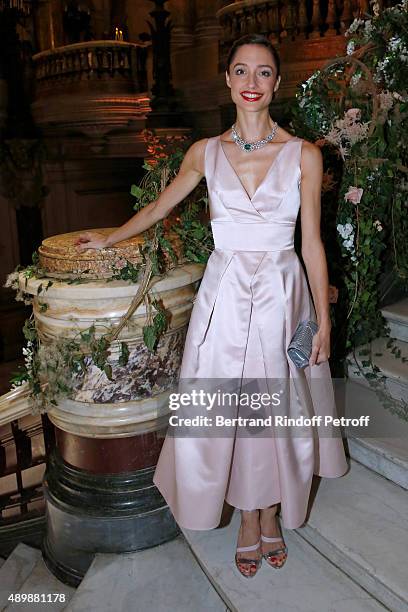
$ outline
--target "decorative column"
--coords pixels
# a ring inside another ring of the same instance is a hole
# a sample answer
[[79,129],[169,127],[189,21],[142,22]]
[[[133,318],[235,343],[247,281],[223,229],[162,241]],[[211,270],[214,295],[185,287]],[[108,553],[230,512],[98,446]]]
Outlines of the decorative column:
[[193,31],[192,9],[191,0],[172,0],[170,5],[172,20],[174,24],[171,37],[171,46],[173,49],[183,47],[187,47],[192,45],[194,40]]
[[[65,375],[70,394],[46,403],[47,413],[55,428],[56,447],[48,459],[43,485],[46,508],[46,534],[42,544],[43,556],[48,567],[62,582],[78,586],[97,552],[120,553],[141,550],[169,541],[179,534],[179,529],[165,501],[152,480],[168,423],[170,394],[176,389],[187,327],[197,286],[202,277],[204,266],[184,260],[162,278],[152,277],[149,281],[169,317],[169,327],[159,339],[155,351],[151,351],[144,342],[143,330],[150,316],[147,302],[140,303],[132,313],[129,309],[145,279],[133,284],[125,280],[110,281],[114,264],[124,260],[135,266],[143,262],[139,250],[144,240],[138,236],[101,251],[77,253],[74,245],[80,231],[45,239],[39,250],[40,265],[47,279],[31,277],[26,286],[24,275],[19,278],[26,291],[34,296],[33,309],[38,337],[43,347],[54,355],[61,354],[59,347],[80,342],[84,367],[81,373],[75,367],[55,376],[59,382]],[[177,236],[169,236],[177,255],[181,257],[182,245]],[[91,344],[103,338],[104,349],[96,356]],[[80,284],[70,284],[69,279],[81,279]],[[48,377],[49,390],[56,383]],[[109,355],[104,344],[109,340]]]
[[219,2],[216,0],[195,0],[196,12],[197,17],[195,27],[195,34],[196,42],[200,45],[203,41],[207,42],[218,41],[221,31],[221,29],[216,14],[219,7]]
[[157,128],[178,127],[183,126],[183,114],[180,108],[180,102],[176,97],[172,82],[172,72],[170,50],[171,32],[173,25],[169,17],[171,13],[163,7],[167,0],[151,0],[155,5],[155,9],[148,14],[152,17],[153,22],[147,21],[151,34],[153,57],[153,84],[151,92],[152,94],[150,105],[152,109],[147,118],[146,126],[149,128]]

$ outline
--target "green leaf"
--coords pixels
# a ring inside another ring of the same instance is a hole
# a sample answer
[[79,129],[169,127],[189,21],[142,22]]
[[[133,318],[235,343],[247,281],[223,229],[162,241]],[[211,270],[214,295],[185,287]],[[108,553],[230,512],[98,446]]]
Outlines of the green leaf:
[[120,349],[120,353],[119,357],[118,362],[120,366],[124,366],[128,363],[129,357],[129,348],[126,342],[121,342]]
[[103,371],[104,371],[106,375],[109,380],[113,380],[112,375],[112,366],[109,364],[107,362],[104,366]]
[[131,192],[130,190],[131,195],[139,199],[143,197],[144,193],[144,190],[138,186],[134,184],[131,187]]
[[23,334],[26,340],[35,341],[37,338],[37,331],[34,323],[32,323],[30,319],[27,319],[24,324],[23,329]]
[[144,342],[147,347],[150,351],[153,351],[154,349],[157,337],[155,328],[153,325],[143,326],[143,336]]
[[159,335],[166,329],[167,325],[167,318],[165,313],[162,309],[154,316],[153,321],[154,327],[156,331],[157,335]]

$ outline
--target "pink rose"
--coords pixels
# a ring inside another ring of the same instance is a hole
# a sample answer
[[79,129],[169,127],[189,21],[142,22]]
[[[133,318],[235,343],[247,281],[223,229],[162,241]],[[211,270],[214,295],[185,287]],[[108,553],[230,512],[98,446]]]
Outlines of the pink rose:
[[358,188],[354,186],[350,186],[347,192],[344,197],[345,200],[353,203],[356,204],[360,203],[362,196],[363,192],[363,188]]
[[356,121],[360,119],[361,115],[361,110],[358,108],[352,108],[348,110],[347,110],[345,114],[345,116],[353,121]]
[[115,266],[116,268],[120,270],[126,267],[127,264],[125,259],[120,259],[116,261]]

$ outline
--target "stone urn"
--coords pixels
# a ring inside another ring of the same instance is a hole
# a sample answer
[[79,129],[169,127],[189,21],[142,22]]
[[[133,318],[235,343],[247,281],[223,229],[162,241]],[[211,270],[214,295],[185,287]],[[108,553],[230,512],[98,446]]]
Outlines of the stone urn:
[[[168,396],[176,389],[186,333],[194,298],[205,266],[182,260],[163,277],[153,277],[149,291],[170,315],[167,329],[160,339],[154,352],[147,348],[142,335],[148,312],[144,300],[136,309],[110,348],[109,364],[111,375],[100,369],[88,358],[86,371],[76,376],[73,393],[48,408],[48,415],[55,427],[56,447],[49,458],[43,484],[46,503],[46,534],[43,544],[44,559],[51,571],[67,584],[78,586],[97,552],[120,553],[149,548],[174,538],[179,530],[169,509],[152,479],[168,423]],[[25,291],[33,296],[33,309],[37,330],[43,345],[51,344],[58,338],[74,338],[94,325],[96,337],[117,326],[127,311],[141,283],[112,279],[112,271],[128,260],[134,265],[142,261],[138,247],[142,240],[139,236],[100,251],[88,250],[79,254],[74,244],[79,231],[45,239],[39,250],[40,267],[45,270],[46,278],[21,279]],[[121,343],[128,346],[128,359],[126,365],[119,360]]]

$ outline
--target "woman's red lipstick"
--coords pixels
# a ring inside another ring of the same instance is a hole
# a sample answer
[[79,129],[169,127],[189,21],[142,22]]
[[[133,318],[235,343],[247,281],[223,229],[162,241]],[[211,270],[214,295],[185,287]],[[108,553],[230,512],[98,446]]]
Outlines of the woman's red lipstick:
[[257,101],[264,95],[261,93],[247,90],[245,91],[240,92],[240,94],[246,101],[253,102]]

